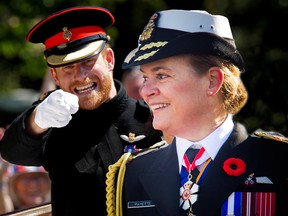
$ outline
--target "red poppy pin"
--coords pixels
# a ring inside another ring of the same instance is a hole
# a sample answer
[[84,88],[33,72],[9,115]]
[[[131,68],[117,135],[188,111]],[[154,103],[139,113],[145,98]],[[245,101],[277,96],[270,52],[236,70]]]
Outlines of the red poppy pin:
[[246,165],[244,161],[239,158],[230,158],[226,160],[223,165],[223,168],[226,173],[231,176],[239,176],[243,174],[246,170]]

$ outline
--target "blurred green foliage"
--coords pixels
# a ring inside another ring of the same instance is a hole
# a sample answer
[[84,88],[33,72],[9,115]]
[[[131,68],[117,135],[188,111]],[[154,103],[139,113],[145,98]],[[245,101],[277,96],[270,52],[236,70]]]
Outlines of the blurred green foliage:
[[121,64],[127,54],[137,46],[137,40],[148,20],[154,11],[166,9],[204,9],[211,13],[224,15],[229,18],[236,44],[246,63],[246,70],[242,78],[249,92],[249,99],[245,107],[235,118],[246,125],[250,133],[257,128],[268,130],[276,130],[288,136],[287,127],[288,87],[287,83],[288,79],[288,46],[286,34],[286,20],[288,20],[288,0],[267,0],[263,1],[257,0],[204,0],[200,1],[184,0],[180,1],[168,0],[85,0],[80,1],[50,0],[32,0],[26,1],[18,0],[0,1],[0,94],[19,87],[39,89],[44,75],[47,71],[47,67],[43,57],[44,46],[40,44],[31,44],[25,41],[26,35],[31,27],[50,13],[69,7],[83,5],[100,6],[105,7],[113,13],[116,21],[114,26],[107,30],[111,37],[116,59],[115,78],[121,78]]

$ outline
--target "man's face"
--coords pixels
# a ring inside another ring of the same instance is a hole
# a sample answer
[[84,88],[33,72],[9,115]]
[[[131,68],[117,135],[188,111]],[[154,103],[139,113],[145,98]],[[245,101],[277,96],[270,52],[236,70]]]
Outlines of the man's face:
[[81,109],[90,110],[94,109],[98,107],[104,102],[110,99],[116,95],[113,79],[114,57],[113,52],[109,47],[105,53],[95,56],[81,62],[57,68],[54,68],[51,72],[57,86],[59,86],[63,91],[69,92],[78,96],[79,100],[79,106]]
[[[141,87],[142,89],[144,78],[143,80],[142,74],[138,71],[131,71],[124,77],[126,78],[122,80],[124,87],[128,95],[133,98],[138,99],[143,99],[141,93]],[[136,69],[135,69],[133,70],[138,70]]]

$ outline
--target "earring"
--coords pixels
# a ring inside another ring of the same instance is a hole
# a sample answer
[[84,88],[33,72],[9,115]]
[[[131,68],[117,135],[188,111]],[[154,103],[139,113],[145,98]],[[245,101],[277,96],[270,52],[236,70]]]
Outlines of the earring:
[[213,93],[213,91],[209,91],[208,94],[208,95],[212,95]]

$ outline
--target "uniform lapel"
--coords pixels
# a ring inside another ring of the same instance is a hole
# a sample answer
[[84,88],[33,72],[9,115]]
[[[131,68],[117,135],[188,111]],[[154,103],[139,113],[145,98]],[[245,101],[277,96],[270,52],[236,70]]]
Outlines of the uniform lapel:
[[177,155],[176,150],[176,145],[174,141],[173,143],[164,148],[161,152],[155,152],[155,162],[147,172],[141,174],[140,179],[145,190],[153,202],[154,202],[158,212],[162,215],[179,215],[179,189],[180,185],[179,180],[179,172]]
[[[239,176],[231,176],[226,173],[223,169],[223,164],[226,159],[233,157],[240,157],[239,156],[235,156],[237,151],[238,146],[241,142],[241,147],[245,146],[249,147],[250,146],[245,144],[245,143],[248,136],[245,130],[241,129],[240,125],[236,125],[235,129],[219,151],[216,157],[212,163],[203,181],[200,186],[198,200],[193,206],[194,212],[197,215],[203,215],[208,216],[216,214],[217,210],[219,210],[223,203],[229,196],[248,176],[254,168],[251,162],[251,157],[248,153],[250,151],[242,151],[247,153],[240,156],[244,160],[246,164],[246,169],[245,173]],[[206,207],[209,206],[209,208]]]

